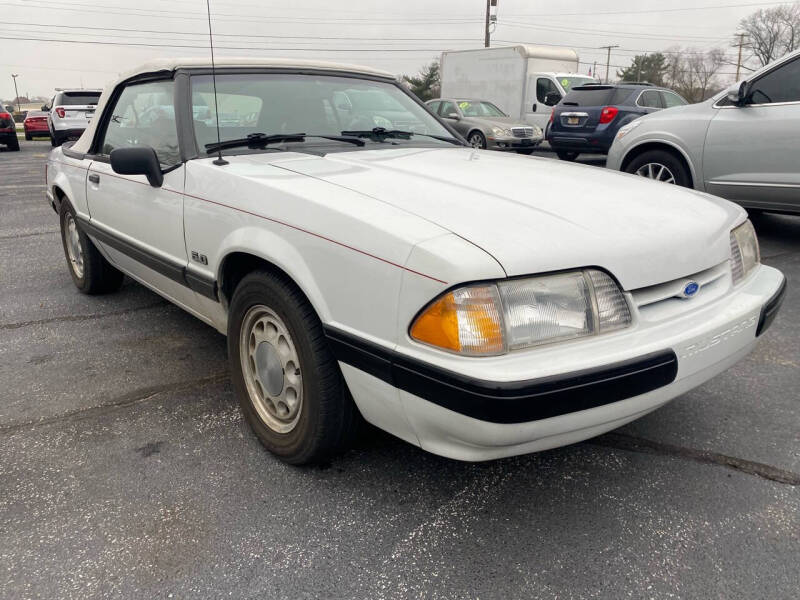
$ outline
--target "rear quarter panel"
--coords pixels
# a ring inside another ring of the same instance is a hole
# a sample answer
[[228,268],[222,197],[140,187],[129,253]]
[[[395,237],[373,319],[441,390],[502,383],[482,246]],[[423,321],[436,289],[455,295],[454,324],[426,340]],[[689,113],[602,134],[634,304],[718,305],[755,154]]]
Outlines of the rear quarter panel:
[[64,155],[62,147],[52,149],[47,158],[47,190],[57,199],[61,196],[65,196],[80,216],[90,217],[86,195],[86,182],[87,170],[92,161],[84,159],[77,159]]

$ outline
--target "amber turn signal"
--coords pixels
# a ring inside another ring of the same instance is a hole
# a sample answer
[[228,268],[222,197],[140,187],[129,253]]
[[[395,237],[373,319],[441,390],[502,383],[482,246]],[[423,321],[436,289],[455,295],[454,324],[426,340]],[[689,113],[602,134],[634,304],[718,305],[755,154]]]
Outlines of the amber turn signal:
[[497,286],[492,285],[480,285],[457,289],[443,295],[426,307],[413,323],[410,332],[411,337],[417,341],[460,354],[480,356],[504,353],[506,347],[503,333],[502,312]]

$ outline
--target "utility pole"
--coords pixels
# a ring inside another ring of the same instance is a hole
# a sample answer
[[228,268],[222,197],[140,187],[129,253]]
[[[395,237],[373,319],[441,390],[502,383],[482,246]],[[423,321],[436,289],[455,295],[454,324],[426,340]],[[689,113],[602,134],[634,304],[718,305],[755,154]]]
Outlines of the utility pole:
[[[496,10],[497,12],[497,4],[498,0],[486,0],[485,25],[485,46],[486,48],[490,47],[490,41],[491,25],[496,25],[497,19]],[[492,8],[495,8],[494,13],[492,13]]]
[[14,82],[16,101],[17,99],[17,112],[21,112],[21,110],[17,85],[16,79],[18,76],[18,74],[12,74],[12,77]]
[[610,60],[611,50],[620,46],[618,45],[611,45],[607,46],[600,47],[600,49],[607,49],[607,59],[606,80],[606,84],[610,83],[609,82],[610,64]]
[[743,33],[737,34],[739,38],[737,67],[736,76],[736,81],[738,82],[740,78],[740,72],[742,60],[742,55],[743,41],[747,34]]

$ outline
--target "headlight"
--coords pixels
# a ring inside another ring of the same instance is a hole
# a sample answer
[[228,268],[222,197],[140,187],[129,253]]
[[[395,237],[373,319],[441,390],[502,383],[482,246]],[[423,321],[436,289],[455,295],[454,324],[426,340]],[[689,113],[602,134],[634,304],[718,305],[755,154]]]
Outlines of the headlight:
[[495,127],[493,127],[492,130],[493,134],[497,137],[508,137],[512,135],[512,133],[510,129],[506,129]]
[[616,139],[620,140],[626,136],[630,132],[641,124],[641,120],[637,119],[620,128],[616,136]]
[[543,129],[537,126],[533,126],[533,136],[535,137],[539,137],[543,136]]
[[560,274],[502,281],[495,283],[470,285],[447,292],[425,308],[411,325],[410,336],[417,341],[464,355],[477,356],[493,355],[553,342],[600,334],[630,326],[631,316],[627,302],[618,286],[610,276],[599,270],[584,270]]
[[760,252],[756,234],[753,226],[750,220],[746,220],[743,224],[731,231],[730,238],[732,261],[732,275],[734,286],[743,280],[760,262]]

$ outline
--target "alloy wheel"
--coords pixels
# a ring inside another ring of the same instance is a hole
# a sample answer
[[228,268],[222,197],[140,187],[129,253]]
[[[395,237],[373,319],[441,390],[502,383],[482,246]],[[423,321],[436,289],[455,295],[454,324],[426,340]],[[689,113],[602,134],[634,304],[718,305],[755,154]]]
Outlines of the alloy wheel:
[[83,254],[76,222],[72,214],[68,214],[66,218],[66,243],[67,251],[71,266],[77,278],[82,280],[84,273],[84,263]]
[[266,426],[278,433],[288,433],[294,429],[301,415],[303,400],[303,388],[299,357],[294,342],[284,321],[268,306],[256,305],[247,310],[240,332],[240,355],[244,379],[250,399],[260,418]]
[[635,174],[639,176],[671,184],[676,184],[675,177],[671,170],[666,166],[660,163],[646,163],[636,170]]

